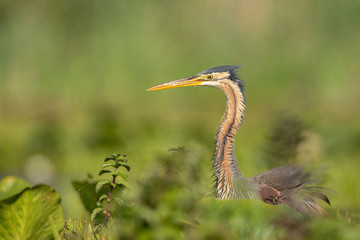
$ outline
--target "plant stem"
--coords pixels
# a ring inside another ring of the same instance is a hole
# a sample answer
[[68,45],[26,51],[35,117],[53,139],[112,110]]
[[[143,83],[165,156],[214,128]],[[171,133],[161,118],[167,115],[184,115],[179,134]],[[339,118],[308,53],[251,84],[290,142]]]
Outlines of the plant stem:
[[[110,216],[110,204],[112,197],[112,193],[113,191],[116,178],[116,177],[114,174],[113,177],[112,183],[113,183],[110,187],[109,196],[108,194],[107,204],[105,218],[105,222],[108,222],[108,220]],[[114,173],[116,173],[117,172],[117,168],[114,168]]]

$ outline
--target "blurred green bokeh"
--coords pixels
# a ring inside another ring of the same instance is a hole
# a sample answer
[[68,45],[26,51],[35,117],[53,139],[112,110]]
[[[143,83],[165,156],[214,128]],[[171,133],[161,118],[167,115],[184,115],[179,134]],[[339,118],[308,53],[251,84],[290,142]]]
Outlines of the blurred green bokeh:
[[303,154],[295,160],[314,169],[322,169],[324,186],[334,190],[330,197],[332,202],[331,215],[338,211],[360,214],[360,190],[358,186],[360,163],[360,122],[359,99],[360,81],[360,2],[355,0],[341,1],[267,1],[263,0],[249,1],[166,1],[162,0],[136,1],[85,1],[75,0],[49,1],[1,0],[0,5],[0,177],[13,174],[25,177],[31,183],[49,183],[61,193],[65,214],[79,216],[85,214],[78,197],[71,187],[71,179],[84,178],[87,172],[96,174],[104,157],[114,152],[126,154],[132,166],[130,181],[134,184],[145,175],[155,156],[174,147],[185,146],[198,159],[207,162],[203,176],[208,185],[194,191],[204,195],[211,187],[210,176],[214,134],[225,106],[223,94],[216,89],[186,88],[155,92],[145,92],[147,88],[160,83],[192,75],[211,67],[229,64],[242,64],[241,75],[246,84],[247,108],[245,120],[237,137],[236,153],[240,167],[247,177],[269,169],[263,152],[275,121],[283,114],[294,116],[307,126]]

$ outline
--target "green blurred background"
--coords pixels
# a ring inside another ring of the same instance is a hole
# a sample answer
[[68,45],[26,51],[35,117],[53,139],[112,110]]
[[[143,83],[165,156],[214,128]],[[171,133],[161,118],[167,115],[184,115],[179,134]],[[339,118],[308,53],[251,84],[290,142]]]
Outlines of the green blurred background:
[[247,109],[245,119],[236,141],[236,153],[240,167],[246,176],[252,176],[277,165],[265,162],[264,149],[275,122],[282,115],[293,115],[307,126],[306,139],[301,146],[304,150],[294,161],[322,171],[324,186],[334,190],[330,195],[332,209],[359,213],[360,125],[359,99],[360,81],[360,2],[355,0],[341,1],[260,1],[199,1],[167,1],[163,0],[135,1],[119,1],[75,0],[49,1],[1,0],[0,5],[0,177],[11,175],[22,176],[33,184],[45,182],[55,187],[61,193],[65,215],[82,216],[85,212],[76,193],[71,186],[71,180],[83,178],[89,173],[96,175],[104,157],[114,152],[126,154],[132,167],[129,181],[134,185],[147,172],[155,157],[166,153],[169,148],[184,146],[198,159],[204,162],[203,188],[195,190],[202,196],[211,188],[210,175],[214,133],[225,107],[225,98],[219,90],[210,88],[185,88],[155,92],[145,92],[153,85],[188,76],[218,65],[242,64],[240,76],[246,82]]

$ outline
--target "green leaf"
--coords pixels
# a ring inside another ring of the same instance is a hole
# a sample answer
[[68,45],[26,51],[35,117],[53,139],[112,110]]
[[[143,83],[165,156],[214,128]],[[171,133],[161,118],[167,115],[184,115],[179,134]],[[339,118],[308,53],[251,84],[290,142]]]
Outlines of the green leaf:
[[126,164],[122,164],[120,165],[128,170],[126,171],[130,171],[130,166]]
[[124,190],[126,187],[127,186],[121,183],[115,183],[115,188],[118,190]]
[[60,196],[54,189],[46,185],[39,185],[32,188],[25,189],[20,195],[0,201],[0,235],[2,239],[53,239],[54,228],[60,231],[63,227],[64,222]]
[[[126,163],[128,162],[128,159],[123,158],[119,158],[119,161]],[[126,155],[122,156],[125,157],[125,156]]]
[[127,169],[127,171],[130,171],[130,166],[126,164],[124,164],[120,162],[116,163],[113,165],[115,168],[123,167]]
[[95,208],[92,213],[91,216],[91,220],[94,221],[96,217],[99,213],[103,213],[104,209],[102,208]]
[[97,193],[95,192],[96,184],[98,183],[93,180],[85,179],[87,180],[77,181],[72,181],[72,184],[74,188],[78,193],[81,200],[85,208],[91,213],[97,206],[97,201],[102,194],[104,194],[108,193],[109,189],[105,188],[103,188]]
[[101,169],[103,169],[111,166],[112,168],[114,164],[106,163],[102,165]]
[[107,170],[102,170],[99,172],[99,176],[100,176],[106,173],[110,173],[113,171]]
[[56,224],[55,224],[53,219],[52,218],[52,217],[49,218],[50,222],[52,231],[54,240],[62,240],[60,234],[59,230],[57,228]]
[[[106,185],[101,188],[98,192],[95,192],[96,187],[97,183],[96,181],[88,179],[84,179],[86,180],[82,180],[72,181],[72,185],[79,195],[80,198],[84,206],[89,213],[91,213],[94,209],[98,207],[97,202],[102,195],[108,195],[110,190],[110,185]],[[117,189],[113,189],[113,196],[120,195],[121,191],[117,191]]]
[[110,156],[109,156],[105,158],[104,162],[110,161],[111,160],[116,161],[116,155],[115,154]]
[[97,202],[97,205],[100,206],[101,206],[102,202],[106,199],[107,199],[108,196],[104,194],[103,195],[102,194]]
[[107,181],[99,181],[96,185],[95,191],[98,192],[106,185],[112,184]]
[[0,181],[0,201],[2,200],[16,195],[23,191],[24,189],[29,188],[30,188],[30,185],[26,182],[20,178],[13,176],[7,176]]
[[116,176],[121,176],[127,183],[128,181],[128,175],[124,173],[120,172],[116,172],[118,173],[114,173],[113,176],[115,175]]

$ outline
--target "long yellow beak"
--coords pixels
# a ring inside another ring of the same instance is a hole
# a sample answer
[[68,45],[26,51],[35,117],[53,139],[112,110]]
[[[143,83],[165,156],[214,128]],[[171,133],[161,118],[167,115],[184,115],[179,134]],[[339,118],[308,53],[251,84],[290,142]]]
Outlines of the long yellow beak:
[[201,85],[204,81],[207,81],[201,76],[197,76],[199,77],[190,77],[182,79],[176,80],[166,83],[158,85],[152,87],[147,89],[147,91],[151,91],[167,89],[180,87],[193,86],[197,86]]

